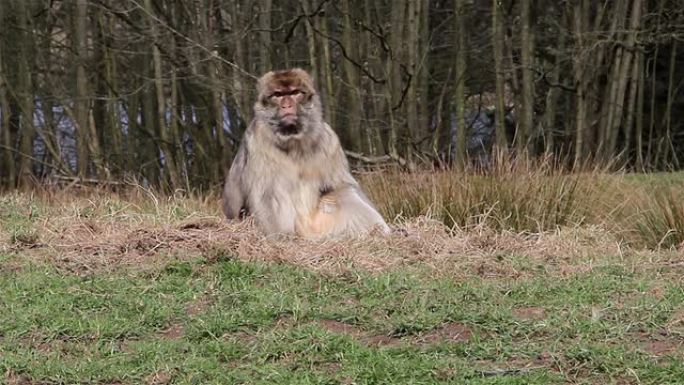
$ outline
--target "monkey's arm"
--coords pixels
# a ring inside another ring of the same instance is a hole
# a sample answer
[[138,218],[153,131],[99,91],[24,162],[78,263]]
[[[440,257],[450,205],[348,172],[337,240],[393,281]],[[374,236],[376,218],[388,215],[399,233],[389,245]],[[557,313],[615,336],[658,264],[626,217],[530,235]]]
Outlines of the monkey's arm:
[[224,187],[223,196],[223,210],[226,218],[230,220],[246,216],[248,209],[246,203],[246,195],[243,189],[243,175],[247,161],[245,141],[241,144],[229,171]]

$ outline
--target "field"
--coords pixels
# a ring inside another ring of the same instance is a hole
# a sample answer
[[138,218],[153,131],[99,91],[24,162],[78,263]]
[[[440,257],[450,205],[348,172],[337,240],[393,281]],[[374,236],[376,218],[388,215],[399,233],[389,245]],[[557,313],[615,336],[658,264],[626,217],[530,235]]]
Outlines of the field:
[[680,174],[639,175],[567,174],[546,170],[501,172],[490,175],[437,174],[360,176],[368,192],[392,224],[393,234],[356,240],[314,242],[292,238],[264,240],[249,222],[227,223],[220,218],[217,196],[164,196],[137,187],[121,193],[76,190],[0,194],[0,383],[13,384],[626,384],[679,384],[684,380],[684,177]]

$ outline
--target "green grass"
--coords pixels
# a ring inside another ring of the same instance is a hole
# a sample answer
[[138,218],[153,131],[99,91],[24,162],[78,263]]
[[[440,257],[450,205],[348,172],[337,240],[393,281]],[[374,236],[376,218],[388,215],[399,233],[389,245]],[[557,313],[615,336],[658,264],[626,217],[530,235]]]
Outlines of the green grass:
[[[541,272],[527,279],[483,279],[477,276],[458,282],[445,278],[436,278],[428,271],[323,275],[286,265],[248,263],[225,258],[215,262],[200,258],[192,261],[173,260],[153,274],[126,268],[111,273],[77,276],[61,273],[53,267],[28,265],[0,275],[0,374],[38,384],[139,384],[143,383],[204,384],[248,383],[253,384],[422,384],[445,383],[492,384],[553,384],[571,380],[580,383],[625,383],[621,381],[659,384],[680,382],[684,375],[680,349],[671,356],[649,352],[648,344],[657,339],[674,346],[682,340],[673,330],[663,335],[676,312],[684,308],[683,280],[661,280],[657,269],[634,272],[616,258],[587,274],[578,274],[562,279]],[[451,325],[467,332],[465,338],[427,338],[437,329]],[[522,318],[519,310],[534,308],[541,316]],[[648,290],[657,283],[663,294],[654,297]],[[348,327],[347,331],[328,326],[331,322]]]

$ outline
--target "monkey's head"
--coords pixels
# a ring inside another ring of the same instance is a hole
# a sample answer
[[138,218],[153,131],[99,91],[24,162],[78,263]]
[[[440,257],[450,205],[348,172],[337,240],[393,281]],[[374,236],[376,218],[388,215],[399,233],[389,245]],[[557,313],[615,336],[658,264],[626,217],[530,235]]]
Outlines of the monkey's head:
[[309,135],[320,126],[322,119],[320,100],[314,88],[311,76],[305,71],[298,68],[267,72],[258,81],[258,99],[254,106],[256,119],[268,124],[271,132],[278,142],[287,142],[300,139]]

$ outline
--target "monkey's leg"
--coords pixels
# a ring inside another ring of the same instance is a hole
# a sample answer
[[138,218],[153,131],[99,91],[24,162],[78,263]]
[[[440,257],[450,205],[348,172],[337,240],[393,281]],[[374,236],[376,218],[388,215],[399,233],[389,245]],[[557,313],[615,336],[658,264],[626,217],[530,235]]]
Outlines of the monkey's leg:
[[384,232],[388,232],[389,228],[381,216],[369,202],[361,196],[354,187],[346,187],[321,196],[317,209],[309,216],[302,220],[299,229],[301,235],[312,237],[343,236],[350,236],[364,234],[377,227]]
[[347,187],[337,191],[337,216],[331,230],[334,234],[357,235],[366,233],[374,228],[378,228],[384,232],[389,232],[389,228],[380,214],[364,196],[360,191],[353,187]]
[[336,198],[329,194],[322,196],[316,209],[308,216],[299,219],[297,225],[297,232],[301,235],[307,237],[319,237],[328,235],[334,228],[337,221],[338,209]]

